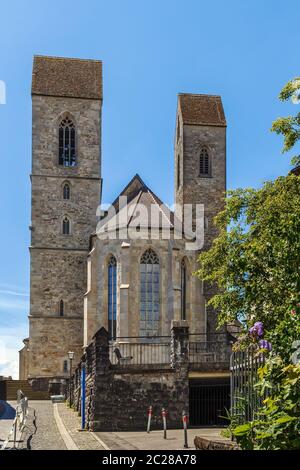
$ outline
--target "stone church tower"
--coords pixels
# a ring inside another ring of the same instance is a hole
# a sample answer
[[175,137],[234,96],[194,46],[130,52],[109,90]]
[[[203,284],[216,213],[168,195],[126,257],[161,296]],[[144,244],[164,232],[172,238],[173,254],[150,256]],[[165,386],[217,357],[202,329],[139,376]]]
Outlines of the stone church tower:
[[[220,96],[197,94],[179,94],[176,121],[175,150],[174,154],[175,158],[174,166],[175,170],[175,204],[204,204],[204,249],[208,249],[217,234],[217,230],[213,222],[214,217],[224,208],[224,197],[226,189],[226,121],[222,103]],[[207,307],[206,315],[207,333],[215,331],[215,323],[216,315],[211,307]],[[213,289],[203,285],[203,292],[206,302],[213,293]],[[193,224],[195,227],[195,215],[193,211]]]
[[101,178],[101,119],[102,97],[102,65],[101,61],[35,56],[33,65],[32,88],[32,172],[31,176],[32,198],[31,245],[30,315],[29,360],[28,368],[30,377],[68,376],[68,351],[75,351],[75,362],[79,361],[82,354],[83,322],[83,299],[86,288],[86,261],[89,250],[90,234],[94,232],[96,227],[96,209],[100,202]]

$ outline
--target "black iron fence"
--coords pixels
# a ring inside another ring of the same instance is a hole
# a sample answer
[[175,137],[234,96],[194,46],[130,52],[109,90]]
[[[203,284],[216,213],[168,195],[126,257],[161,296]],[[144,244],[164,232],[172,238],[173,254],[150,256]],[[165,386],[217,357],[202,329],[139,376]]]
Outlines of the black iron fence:
[[253,351],[247,350],[232,353],[230,360],[231,382],[231,415],[233,420],[237,423],[242,423],[254,419],[261,405],[264,398],[258,392],[255,386],[258,380],[258,369],[264,365],[265,359],[263,354],[256,355]]
[[[110,361],[112,365],[126,366],[131,365],[163,365],[170,364],[171,358],[171,336],[154,336],[152,337],[122,337],[110,342]],[[188,351],[189,363],[195,366],[205,363],[225,362],[229,363],[231,350],[227,334],[223,333],[211,335],[208,340],[206,334],[198,333],[191,333],[186,340]]]
[[211,335],[193,333],[189,335],[189,360],[190,364],[201,364],[207,362],[211,363],[218,362],[229,362],[230,359],[231,349],[227,333],[218,333]]
[[170,344],[171,340],[169,336],[162,336],[160,337],[156,336],[154,337],[138,337],[118,338],[110,344],[110,362],[114,365],[161,365],[170,363]]

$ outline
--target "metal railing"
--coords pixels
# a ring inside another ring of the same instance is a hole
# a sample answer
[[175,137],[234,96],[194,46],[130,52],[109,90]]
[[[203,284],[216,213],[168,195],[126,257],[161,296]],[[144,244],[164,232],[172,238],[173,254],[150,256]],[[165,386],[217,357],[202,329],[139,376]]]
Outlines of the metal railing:
[[228,338],[226,333],[216,333],[212,335],[209,335],[197,333],[193,333],[189,335],[189,363],[193,365],[201,364],[205,363],[224,362],[229,362],[231,350],[229,345]]
[[[136,337],[118,338],[110,343],[109,348],[109,357],[112,365],[126,366],[133,365],[163,365],[170,364],[171,360],[171,340],[170,336],[155,336],[151,337]],[[211,335],[207,341],[207,335],[202,333],[191,333],[185,339],[188,346],[189,363],[194,366],[201,365],[204,363],[225,362],[229,363],[231,350],[226,333],[219,333]]]
[[253,420],[261,405],[264,397],[259,394],[256,389],[255,386],[258,380],[258,369],[264,365],[265,359],[264,354],[255,355],[253,351],[246,350],[232,353],[230,360],[231,382],[231,415],[234,420],[239,423],[242,423]]
[[141,337],[119,338],[110,344],[109,354],[111,364],[116,365],[161,365],[170,363],[170,337],[156,337]]

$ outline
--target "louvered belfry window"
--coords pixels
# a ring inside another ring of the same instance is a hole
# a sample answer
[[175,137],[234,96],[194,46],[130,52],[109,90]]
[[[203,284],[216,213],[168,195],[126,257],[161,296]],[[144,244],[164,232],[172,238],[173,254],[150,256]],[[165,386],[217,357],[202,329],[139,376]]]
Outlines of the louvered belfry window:
[[199,175],[202,176],[210,176],[211,171],[210,170],[210,156],[208,151],[206,147],[205,147],[201,149],[200,156],[200,162]]
[[76,133],[75,126],[72,120],[68,116],[61,121],[59,128],[59,165],[67,167],[74,167],[76,164]]

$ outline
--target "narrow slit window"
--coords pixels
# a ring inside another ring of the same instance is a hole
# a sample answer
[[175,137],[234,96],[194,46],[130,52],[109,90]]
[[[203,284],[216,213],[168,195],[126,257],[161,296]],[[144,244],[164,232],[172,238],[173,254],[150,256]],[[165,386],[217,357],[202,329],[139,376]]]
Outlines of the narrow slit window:
[[201,149],[200,156],[199,175],[202,176],[210,176],[210,169],[211,165],[209,152],[208,151],[205,147]]
[[180,158],[178,154],[177,161],[177,187],[179,190],[180,184]]
[[69,200],[70,198],[70,187],[69,183],[65,183],[63,187],[63,199],[65,200]]
[[63,372],[66,373],[68,372],[68,361],[66,360],[64,360],[63,365]]
[[62,225],[62,231],[63,235],[69,235],[70,233],[70,221],[68,217],[64,217]]
[[59,316],[62,317],[64,316],[64,301],[62,300],[60,300],[59,305]]
[[186,320],[186,309],[187,291],[187,270],[185,260],[183,259],[181,263],[181,320]]
[[108,331],[109,339],[112,340],[116,339],[116,331],[117,313],[116,308],[117,310],[117,263],[116,259],[113,255],[109,258],[108,265]]

